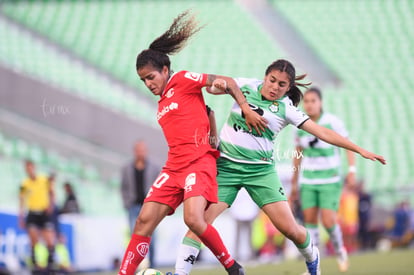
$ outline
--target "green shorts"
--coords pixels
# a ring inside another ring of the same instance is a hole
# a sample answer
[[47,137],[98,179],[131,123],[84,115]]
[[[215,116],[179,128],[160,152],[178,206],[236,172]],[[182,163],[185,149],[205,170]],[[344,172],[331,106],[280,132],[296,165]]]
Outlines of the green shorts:
[[217,161],[217,166],[218,174],[217,178],[218,184],[218,200],[224,202],[231,206],[237,195],[240,188],[244,187],[256,204],[261,208],[266,204],[281,201],[286,201],[285,191],[279,179],[274,165],[260,164],[251,164],[239,163],[223,158],[219,158]]
[[338,210],[342,188],[342,183],[338,182],[339,183],[319,184],[300,184],[300,197],[301,205],[303,210],[314,207],[317,207],[323,209],[330,209],[336,211]]

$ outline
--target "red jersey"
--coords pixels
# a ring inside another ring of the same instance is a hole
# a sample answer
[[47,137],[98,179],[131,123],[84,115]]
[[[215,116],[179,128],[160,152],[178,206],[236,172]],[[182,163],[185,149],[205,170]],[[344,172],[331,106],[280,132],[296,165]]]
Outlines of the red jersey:
[[185,71],[181,71],[172,75],[167,84],[158,103],[157,119],[163,131],[169,147],[168,158],[164,169],[173,170],[178,170],[187,166],[192,162],[209,152],[217,154],[217,150],[212,149],[209,143],[209,135],[210,127],[205,104],[201,88],[205,86],[207,75],[205,74],[194,73]]

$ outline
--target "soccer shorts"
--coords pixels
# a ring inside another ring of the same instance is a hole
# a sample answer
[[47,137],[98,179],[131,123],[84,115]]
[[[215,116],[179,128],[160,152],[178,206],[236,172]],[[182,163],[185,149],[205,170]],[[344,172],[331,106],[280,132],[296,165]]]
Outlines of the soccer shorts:
[[176,208],[186,199],[190,197],[202,196],[210,203],[217,203],[217,184],[216,177],[217,173],[216,164],[216,158],[212,153],[208,153],[196,160],[183,170],[179,171],[172,171],[164,168],[151,187],[144,202],[158,202],[170,206],[173,210],[168,214],[170,215],[174,213]]
[[317,207],[323,209],[330,209],[336,211],[338,210],[342,188],[342,184],[339,181],[338,183],[318,184],[300,184],[300,197],[301,205],[303,210],[314,207]]
[[217,179],[219,187],[218,192],[219,201],[224,202],[231,206],[237,195],[240,188],[244,187],[256,204],[261,208],[267,204],[279,201],[287,201],[284,189],[279,179],[274,165],[266,164],[252,164],[238,163],[225,158],[219,158],[217,161],[218,174]]
[[27,228],[31,227],[35,227],[41,229],[53,229],[54,226],[51,219],[50,215],[49,215],[44,211],[29,211],[27,216],[26,219],[26,226]]

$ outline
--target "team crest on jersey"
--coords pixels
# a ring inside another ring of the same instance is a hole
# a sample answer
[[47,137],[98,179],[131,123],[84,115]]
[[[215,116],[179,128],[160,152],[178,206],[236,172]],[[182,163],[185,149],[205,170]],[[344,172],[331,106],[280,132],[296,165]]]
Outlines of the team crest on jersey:
[[191,80],[196,81],[200,81],[200,80],[202,77],[203,76],[199,73],[191,72],[186,72],[184,76],[185,77]]
[[273,113],[277,113],[279,109],[279,104],[278,102],[274,102],[270,105],[268,106],[270,107],[268,107],[271,112]]

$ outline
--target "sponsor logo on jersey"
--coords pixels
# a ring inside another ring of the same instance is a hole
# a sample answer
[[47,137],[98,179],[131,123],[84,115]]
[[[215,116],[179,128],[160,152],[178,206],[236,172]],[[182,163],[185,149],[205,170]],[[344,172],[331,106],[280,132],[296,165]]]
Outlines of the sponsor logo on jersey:
[[179,105],[177,104],[179,103],[173,102],[168,105],[169,106],[164,106],[162,110],[163,111],[158,111],[157,116],[157,120],[159,120],[170,111],[177,109],[178,109]]
[[195,173],[191,173],[186,177],[185,182],[185,187],[184,185],[185,192],[189,192],[192,191],[192,186],[195,185],[196,181],[196,175]]
[[251,135],[257,137],[262,137],[262,135],[257,133],[256,132],[255,130],[250,132],[251,131],[248,131],[250,130],[243,128],[248,126],[243,126],[236,123],[233,124],[233,129],[235,132],[239,132]]
[[171,98],[174,94],[174,88],[170,88],[166,93],[165,95],[167,98]]
[[201,80],[202,76],[202,74],[193,72],[186,72],[184,76],[185,77],[191,80],[196,81],[197,81],[197,82]]
[[268,106],[270,107],[268,107],[271,112],[273,113],[277,113],[279,110],[279,104],[278,102],[274,102],[270,105]]
[[[260,107],[250,103],[248,104],[250,108],[261,116],[265,115],[264,114],[264,110],[260,108]],[[241,114],[243,119],[244,117],[245,119],[245,116],[243,112]]]
[[143,243],[139,243],[136,248],[137,252],[143,257],[145,257],[148,252],[149,248],[149,244],[146,242],[141,242]]

